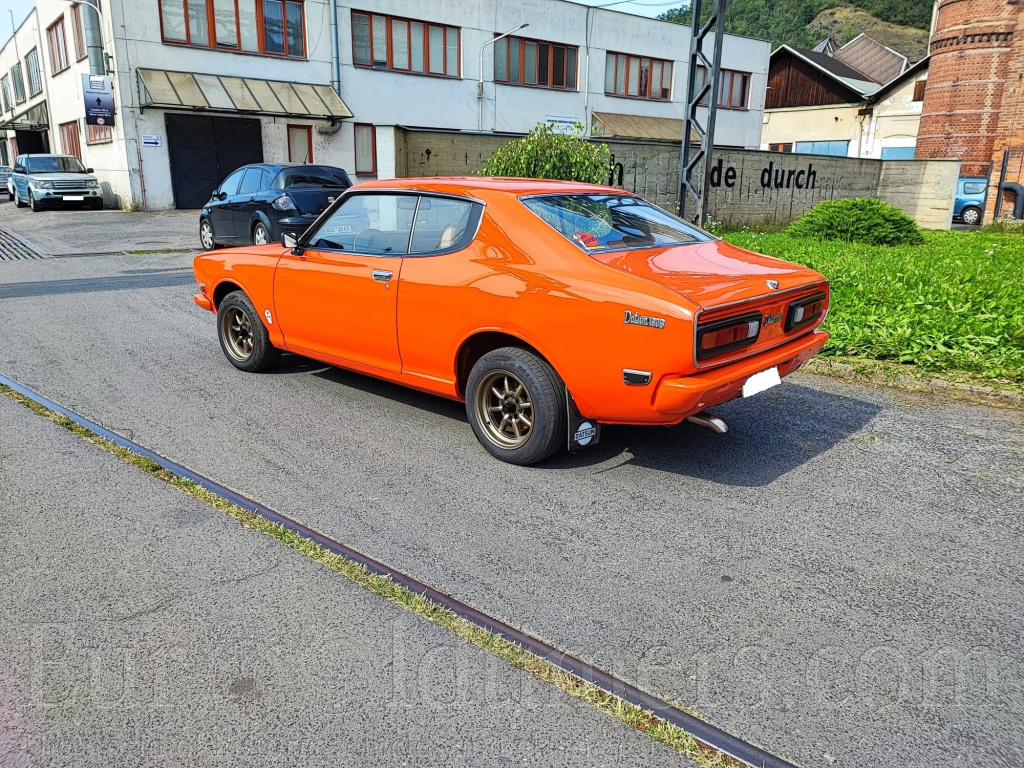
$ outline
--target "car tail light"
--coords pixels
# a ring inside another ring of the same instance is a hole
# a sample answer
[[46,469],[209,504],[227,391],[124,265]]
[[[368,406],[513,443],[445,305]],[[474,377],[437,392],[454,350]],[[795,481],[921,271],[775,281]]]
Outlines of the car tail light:
[[289,196],[285,194],[278,197],[272,203],[272,207],[281,211],[296,210],[296,206]]
[[761,313],[753,313],[698,326],[696,359],[701,360],[754,344],[759,336],[762,318]]
[[788,333],[793,330],[807,325],[818,319],[824,311],[827,305],[827,298],[825,293],[818,293],[811,296],[792,302],[789,307],[784,331]]

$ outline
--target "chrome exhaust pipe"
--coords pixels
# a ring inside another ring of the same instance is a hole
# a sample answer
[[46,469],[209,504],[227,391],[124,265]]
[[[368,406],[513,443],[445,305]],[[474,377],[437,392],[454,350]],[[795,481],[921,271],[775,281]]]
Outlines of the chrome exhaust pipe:
[[700,412],[684,419],[690,423],[709,429],[718,434],[723,434],[728,432],[729,428],[727,424],[723,419],[705,411]]

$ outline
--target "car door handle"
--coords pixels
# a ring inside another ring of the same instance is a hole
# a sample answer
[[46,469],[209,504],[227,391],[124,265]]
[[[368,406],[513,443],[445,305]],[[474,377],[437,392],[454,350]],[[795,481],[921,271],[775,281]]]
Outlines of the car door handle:
[[389,283],[393,276],[393,272],[391,271],[374,269],[372,272],[372,276],[375,281]]

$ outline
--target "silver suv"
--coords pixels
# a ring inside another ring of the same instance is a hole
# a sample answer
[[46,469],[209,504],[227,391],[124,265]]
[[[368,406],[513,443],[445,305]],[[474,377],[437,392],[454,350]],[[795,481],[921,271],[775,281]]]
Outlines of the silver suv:
[[39,154],[29,154],[16,157],[11,181],[10,199],[14,200],[18,207],[30,206],[34,212],[46,207],[53,207],[71,203],[81,204],[94,208],[101,208],[103,204],[102,192],[91,168],[85,169],[77,158],[71,155]]

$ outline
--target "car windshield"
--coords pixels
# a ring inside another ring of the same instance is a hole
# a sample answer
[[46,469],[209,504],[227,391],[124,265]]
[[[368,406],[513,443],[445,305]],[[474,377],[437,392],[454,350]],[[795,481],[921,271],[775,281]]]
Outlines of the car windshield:
[[63,173],[67,172],[78,173],[84,173],[85,169],[77,158],[69,156],[41,156],[28,158],[26,162],[26,169],[28,173]]
[[523,198],[523,203],[544,221],[587,253],[670,246],[712,240],[711,236],[634,195],[602,194],[558,194]]
[[324,166],[301,166],[282,170],[277,179],[275,186],[280,189],[296,190],[301,189],[344,189],[351,185],[344,171]]

